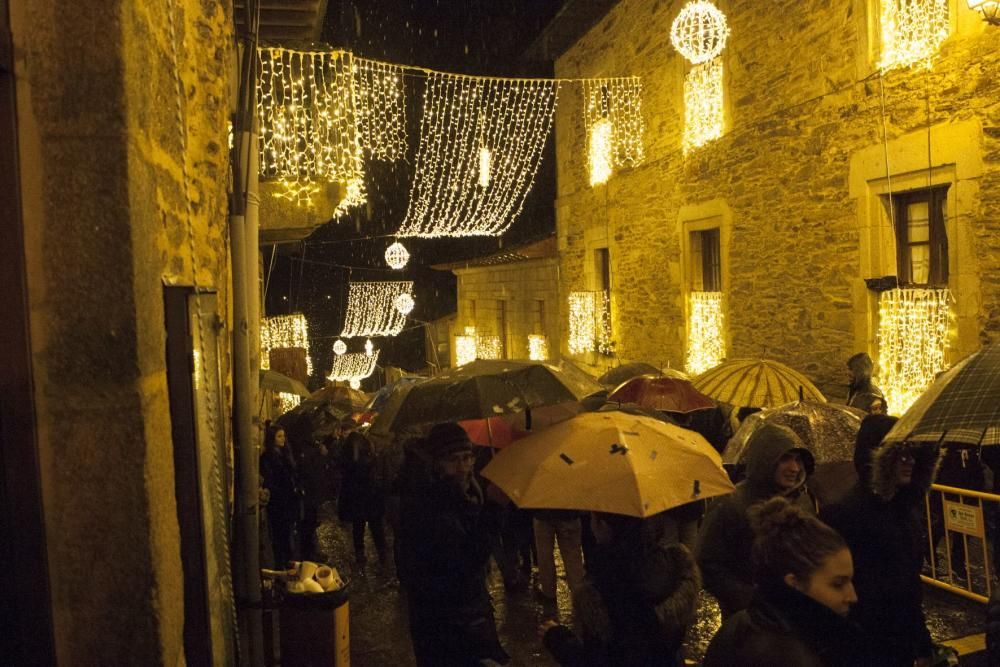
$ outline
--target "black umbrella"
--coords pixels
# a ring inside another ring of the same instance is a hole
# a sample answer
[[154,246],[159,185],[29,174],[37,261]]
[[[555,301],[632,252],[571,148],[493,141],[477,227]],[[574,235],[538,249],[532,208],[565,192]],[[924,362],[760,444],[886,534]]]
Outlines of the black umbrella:
[[455,369],[451,369],[429,380],[416,384],[391,398],[374,421],[372,429],[381,432],[395,432],[404,427],[438,422],[485,418],[522,411],[528,408],[579,400],[601,388],[579,370],[567,365],[559,366],[543,362],[496,360],[478,360]]

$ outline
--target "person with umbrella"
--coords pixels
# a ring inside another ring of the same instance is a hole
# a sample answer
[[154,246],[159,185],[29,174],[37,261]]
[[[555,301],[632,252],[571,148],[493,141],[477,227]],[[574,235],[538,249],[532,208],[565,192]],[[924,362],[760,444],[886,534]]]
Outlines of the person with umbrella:
[[922,583],[920,577],[923,554],[923,530],[920,516],[924,508],[924,498],[934,478],[938,457],[937,443],[882,442],[897,420],[887,415],[870,415],[863,420],[857,439],[854,461],[859,481],[842,503],[824,509],[821,517],[844,537],[854,556],[855,584],[859,600],[852,611],[852,617],[868,632],[880,638],[878,664],[888,667],[929,665],[933,647],[922,610]]
[[874,367],[873,359],[866,353],[862,352],[854,355],[846,362],[850,375],[849,391],[847,401],[848,406],[857,408],[871,414],[887,414],[888,410],[883,392],[872,382]]
[[484,496],[473,476],[474,455],[466,431],[455,422],[444,422],[432,427],[422,447],[431,466],[431,475],[426,486],[411,490],[401,500],[399,559],[399,579],[407,594],[411,638],[418,667],[478,665],[487,660],[506,665],[510,659],[499,642],[490,596],[486,584],[486,566],[499,531],[499,513],[501,496],[494,485],[488,498]]
[[702,527],[697,553],[698,564],[701,568],[706,590],[717,598],[724,619],[749,606],[754,590],[752,575],[747,565],[751,557],[753,534],[747,513],[751,506],[776,496],[783,496],[810,514],[816,514],[816,507],[804,484],[814,468],[814,459],[793,430],[776,424],[767,424],[755,431],[748,442],[746,460],[746,479],[737,485],[735,493],[720,500],[710,511]]
[[681,648],[686,632],[696,618],[700,579],[694,560],[686,547],[678,544],[666,545],[645,539],[644,522],[649,519],[594,511],[590,519],[597,543],[593,558],[588,563],[588,577],[573,592],[574,616],[580,635],[554,621],[543,623],[538,630],[544,645],[560,665],[578,666],[619,665],[684,665]]

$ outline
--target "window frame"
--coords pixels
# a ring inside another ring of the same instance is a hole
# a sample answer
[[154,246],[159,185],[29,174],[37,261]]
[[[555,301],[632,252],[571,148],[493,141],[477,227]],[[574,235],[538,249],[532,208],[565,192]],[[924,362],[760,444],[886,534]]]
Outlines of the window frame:
[[[896,247],[896,266],[898,283],[903,286],[936,287],[947,287],[949,283],[949,242],[947,230],[947,208],[950,183],[891,194],[891,198],[894,226],[894,235]],[[928,210],[928,240],[924,242],[910,242],[908,233],[910,228],[909,208],[912,204],[926,202]],[[926,283],[915,283],[912,278],[912,259],[911,249],[915,246],[929,246],[930,266],[928,270],[928,279]]]

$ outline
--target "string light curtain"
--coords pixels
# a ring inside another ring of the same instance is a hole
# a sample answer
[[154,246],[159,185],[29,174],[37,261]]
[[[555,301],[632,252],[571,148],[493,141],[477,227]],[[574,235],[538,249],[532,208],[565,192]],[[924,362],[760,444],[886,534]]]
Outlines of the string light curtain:
[[301,401],[301,397],[295,394],[283,392],[277,393],[278,409],[278,414],[283,414],[292,410],[299,405]]
[[691,376],[698,375],[720,364],[725,358],[726,352],[724,338],[723,303],[721,292],[691,292],[689,296],[689,312],[686,369]]
[[684,84],[684,97],[685,119],[683,139],[683,151],[687,153],[722,136],[724,128],[723,85],[723,68],[721,59],[717,58],[712,61],[692,67],[685,77]]
[[405,107],[404,69],[400,66],[361,58],[354,58],[354,76],[359,138],[361,146],[374,159],[385,161],[399,160],[405,157],[407,145]]
[[579,354],[596,350],[604,354],[611,353],[609,303],[607,291],[579,291],[568,294],[569,325],[568,330],[568,350],[570,354]]
[[612,165],[620,167],[635,167],[644,161],[643,135],[644,123],[641,111],[642,83],[638,77],[622,78],[586,79],[582,83],[584,106],[584,123],[589,142],[592,185],[605,182],[610,174]]
[[528,335],[528,352],[529,360],[540,361],[545,361],[549,359],[549,351],[548,340],[545,335]]
[[495,360],[503,358],[502,349],[502,345],[500,337],[496,335],[480,335],[476,337],[476,358],[480,359]]
[[[520,80],[484,78],[429,72],[426,81],[414,178],[412,182],[407,213],[397,236],[427,238],[499,235],[506,231],[520,213],[538,169],[546,139],[551,129],[558,95],[558,83],[552,80]],[[483,148],[489,151],[489,173],[484,178],[481,174]]]
[[946,368],[944,358],[949,327],[951,294],[948,289],[898,288],[882,292],[879,299],[879,321],[878,334],[880,374],[876,383],[884,392],[889,409],[895,414],[903,414],[933,381],[937,374]]
[[476,360],[477,356],[477,341],[474,327],[466,327],[464,334],[455,335],[455,361],[457,367]]
[[261,368],[270,369],[270,353],[271,349],[290,348],[300,348],[306,351],[307,374],[312,375],[312,364],[309,352],[309,345],[307,321],[303,313],[295,313],[288,315],[267,317],[262,321],[260,330]]
[[259,48],[257,111],[260,127],[260,174],[262,178],[276,179],[285,185],[287,198],[306,205],[325,182],[341,182],[349,185],[348,199],[357,204],[363,193],[363,162],[353,90],[353,67],[351,54],[343,51],[297,51],[280,48]]
[[397,299],[406,293],[412,301],[413,281],[383,281],[381,282],[351,282],[349,286],[347,312],[345,318],[345,325],[341,334],[342,338],[381,336],[395,336],[404,328],[406,316],[397,305]]
[[334,382],[347,382],[356,383],[371,376],[375,370],[380,350],[375,350],[372,354],[360,353],[348,353],[334,357],[332,369],[328,379]]
[[948,0],[881,0],[880,24],[881,32],[881,52],[878,67],[884,72],[892,69],[921,64],[929,68],[942,43],[948,38],[950,31]]

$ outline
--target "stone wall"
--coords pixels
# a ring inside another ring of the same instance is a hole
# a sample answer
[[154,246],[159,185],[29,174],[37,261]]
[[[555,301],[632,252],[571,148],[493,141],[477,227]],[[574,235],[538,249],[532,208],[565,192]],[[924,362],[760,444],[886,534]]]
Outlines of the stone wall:
[[[807,372],[831,398],[844,395],[844,361],[859,348],[875,352],[873,301],[862,279],[895,273],[894,261],[869,228],[887,227],[889,221],[872,219],[878,212],[878,179],[886,176],[884,156],[878,173],[851,173],[859,155],[883,154],[883,131],[888,133],[890,173],[901,184],[928,170],[927,139],[931,137],[932,164],[960,195],[948,204],[952,271],[950,285],[958,300],[952,357],[972,352],[981,341],[1000,336],[1000,81],[1000,29],[987,26],[963,1],[951,0],[953,30],[930,71],[921,68],[893,71],[880,78],[875,69],[877,0],[816,0],[769,2],[719,2],[732,31],[724,53],[726,129],[723,137],[686,155],[682,153],[684,60],[669,43],[670,25],[684,3],[679,0],[623,0],[556,62],[557,77],[642,76],[646,159],[639,167],[617,170],[606,185],[590,188],[587,178],[587,147],[580,102],[573,86],[563,86],[557,116],[558,201],[557,224],[560,254],[560,294],[594,287],[593,250],[611,248],[613,334],[621,358],[684,365],[686,280],[685,225],[709,216],[720,220],[723,233],[723,286],[727,301],[729,357],[767,356]],[[566,305],[562,303],[561,322],[565,333]]]
[[[458,312],[451,338],[464,332],[465,327],[474,326],[480,335],[501,335],[498,324],[498,301],[505,301],[507,353],[506,359],[528,359],[528,336],[537,333],[535,309],[539,300],[543,301],[543,333],[548,337],[550,358],[558,358],[558,349],[554,342],[558,340],[558,263],[555,258],[547,259],[535,259],[506,264],[458,269],[453,270],[457,277]],[[451,361],[454,366],[454,345],[451,345]],[[475,313],[471,310],[475,301]]]
[[[163,285],[197,285],[219,290],[220,317],[230,331],[229,266],[227,256],[227,122],[230,104],[229,77],[233,66],[231,5],[200,0],[144,0],[86,3],[34,0],[12,3],[30,316],[40,460],[56,647],[60,664],[183,664],[183,591],[166,372]],[[175,49],[183,78],[183,131],[178,125]],[[230,369],[221,368],[228,387]]]

